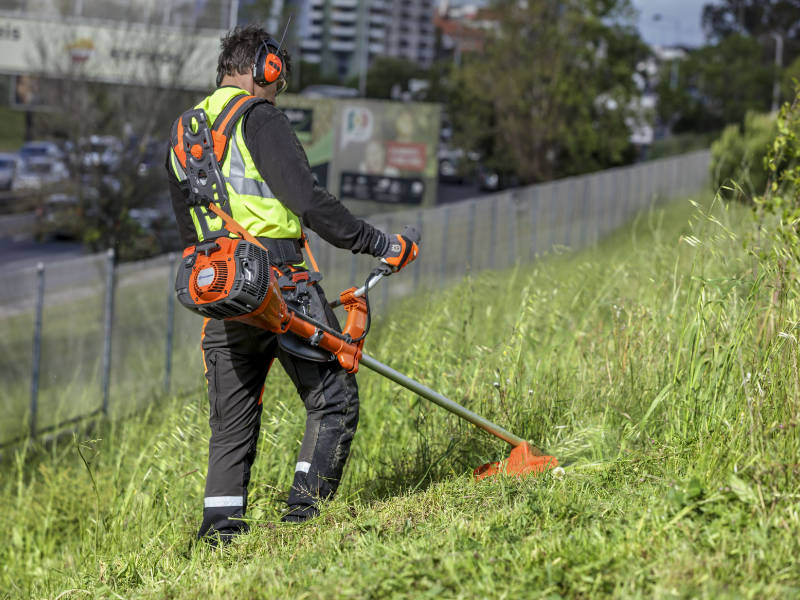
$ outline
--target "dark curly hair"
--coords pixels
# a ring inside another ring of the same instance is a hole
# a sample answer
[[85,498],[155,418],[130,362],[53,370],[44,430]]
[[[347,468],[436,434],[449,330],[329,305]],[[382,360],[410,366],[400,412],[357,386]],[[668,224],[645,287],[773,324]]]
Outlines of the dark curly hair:
[[[238,26],[228,33],[221,40],[221,51],[218,59],[217,74],[217,85],[219,85],[225,75],[232,75],[250,73],[257,53],[262,43],[272,37],[266,30],[256,24],[249,24],[244,26]],[[280,57],[283,63],[283,77],[287,78],[291,70],[291,61],[288,51],[283,47],[280,53]],[[278,49],[270,47],[273,51]]]

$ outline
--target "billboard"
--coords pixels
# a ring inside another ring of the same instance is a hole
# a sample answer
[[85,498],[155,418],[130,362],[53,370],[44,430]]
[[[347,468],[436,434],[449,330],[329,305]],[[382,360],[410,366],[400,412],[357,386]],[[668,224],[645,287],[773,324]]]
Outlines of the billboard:
[[213,88],[219,44],[220,32],[215,30],[193,32],[172,28],[149,26],[138,24],[110,23],[99,25],[18,17],[2,16],[0,20],[0,73],[61,78],[75,78],[112,83],[151,85],[196,90]]
[[441,113],[441,107],[437,104],[392,102],[372,100],[309,98],[287,94],[279,98],[279,107],[286,113],[306,151],[312,168],[321,184],[343,200],[358,214],[369,214],[393,207],[430,206],[435,204],[438,166],[437,155]]

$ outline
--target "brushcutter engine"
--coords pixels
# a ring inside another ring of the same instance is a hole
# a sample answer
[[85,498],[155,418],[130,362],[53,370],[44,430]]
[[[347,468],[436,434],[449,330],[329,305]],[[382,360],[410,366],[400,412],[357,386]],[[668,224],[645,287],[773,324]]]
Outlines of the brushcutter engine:
[[281,272],[271,265],[268,251],[255,240],[251,241],[241,238],[220,237],[186,248],[177,274],[175,287],[177,298],[183,306],[195,313],[208,318],[239,321],[278,334],[291,332],[306,340],[310,344],[334,355],[344,369],[352,373],[357,372],[369,320],[367,301],[352,288],[342,292],[337,303],[343,305],[347,313],[345,328],[340,332],[304,314],[301,307],[287,305],[278,283]]
[[181,304],[196,313],[208,318],[238,320],[274,332],[282,332],[288,316],[286,304],[283,300],[270,264],[268,250],[241,238],[218,237],[214,240],[185,248],[176,280],[176,294]]

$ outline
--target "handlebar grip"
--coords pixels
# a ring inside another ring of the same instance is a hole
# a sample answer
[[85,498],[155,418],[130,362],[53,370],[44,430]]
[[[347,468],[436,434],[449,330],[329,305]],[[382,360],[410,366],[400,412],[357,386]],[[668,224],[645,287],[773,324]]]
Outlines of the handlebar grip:
[[403,236],[407,238],[417,245],[419,245],[421,241],[421,234],[415,227],[409,226],[405,226],[401,234]]

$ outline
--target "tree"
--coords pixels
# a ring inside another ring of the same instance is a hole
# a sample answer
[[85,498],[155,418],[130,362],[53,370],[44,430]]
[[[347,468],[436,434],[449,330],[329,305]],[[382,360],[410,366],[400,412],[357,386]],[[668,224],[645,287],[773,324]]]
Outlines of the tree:
[[[61,29],[53,28],[49,37],[39,40],[40,55],[31,66],[32,73],[46,73],[47,77],[40,80],[49,91],[51,111],[36,115],[35,134],[38,138],[63,140],[69,147],[68,160],[71,179],[54,190],[77,198],[76,220],[79,236],[88,248],[95,251],[113,247],[121,260],[143,258],[163,251],[165,239],[177,240],[169,211],[165,210],[161,220],[170,238],[163,238],[152,228],[131,217],[133,209],[168,207],[167,187],[163,168],[170,126],[180,110],[197,102],[198,92],[185,91],[187,71],[194,87],[213,80],[216,56],[207,56],[211,50],[216,51],[216,37],[212,35],[202,42],[189,31],[179,34],[154,27],[109,27],[106,33],[101,28],[91,49],[66,25]],[[93,162],[93,136],[110,136],[116,159],[103,163]],[[72,57],[63,55],[63,47],[77,48]],[[124,83],[101,82],[109,74]],[[113,45],[105,41],[113,35]]]
[[463,66],[451,73],[452,91],[448,111],[453,121],[455,142],[463,147],[480,152],[486,165],[506,172],[513,169],[523,182],[535,182],[623,163],[632,151],[626,119],[631,101],[637,93],[633,77],[635,65],[650,53],[631,24],[633,13],[628,0],[539,0],[522,3],[515,0],[502,0],[494,5],[498,29],[487,36],[484,51],[463,57]]
[[[383,56],[374,59],[369,68],[366,80],[366,97],[381,99],[391,99],[393,88],[398,85],[401,90],[407,90],[409,80],[413,78],[424,78],[428,72],[415,62],[399,58]],[[358,77],[356,76],[347,82],[347,86],[358,88]]]
[[732,34],[713,44],[689,52],[688,58],[680,63],[677,85],[673,86],[668,71],[661,78],[657,90],[659,97],[659,115],[662,121],[671,124],[674,132],[718,130],[730,123],[741,123],[748,111],[764,112],[769,110],[771,100],[773,75],[772,67],[764,61],[765,50],[758,41],[752,37]]
[[[706,4],[703,8],[702,23],[707,36],[714,41],[719,41],[734,35],[745,35],[758,39],[765,47],[774,48],[772,34],[780,34],[784,39],[784,64],[788,64],[800,55],[800,0],[718,0],[717,2]],[[767,61],[771,58],[768,54]]]

